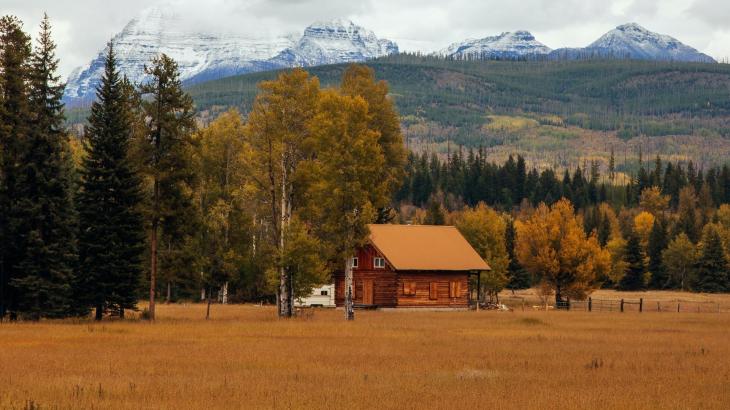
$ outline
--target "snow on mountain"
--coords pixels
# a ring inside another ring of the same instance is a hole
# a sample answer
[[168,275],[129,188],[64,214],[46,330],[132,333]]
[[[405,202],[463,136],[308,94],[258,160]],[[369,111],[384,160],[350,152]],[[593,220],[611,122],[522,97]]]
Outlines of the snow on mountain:
[[[302,67],[349,62],[356,62],[397,53],[399,47],[392,41],[378,38],[374,33],[348,20],[339,19],[314,23],[305,29],[303,35],[293,35],[271,38],[197,32],[187,29],[171,7],[148,9],[132,20],[112,40],[117,56],[120,72],[136,84],[144,81],[144,66],[162,52],[177,60],[183,81],[189,84],[243,73],[290,67]],[[462,58],[468,57],[510,59],[533,56],[546,56],[550,59],[573,59],[599,57],[704,62],[715,62],[711,58],[669,36],[652,32],[634,23],[616,27],[585,48],[564,48],[552,50],[540,42],[528,31],[505,32],[500,35],[454,43],[435,54],[440,56]],[[78,68],[69,76],[65,92],[66,103],[87,103],[95,97],[95,88],[103,73],[105,48],[88,65]]]
[[[182,81],[188,83],[199,82],[243,73],[295,66],[307,66],[345,62],[355,62],[398,52],[397,45],[391,41],[378,39],[373,33],[348,21],[336,20],[324,23],[317,23],[307,28],[299,40],[295,35],[276,38],[259,38],[195,32],[184,29],[178,16],[169,8],[150,8],[128,23],[124,29],[112,39],[120,72],[136,84],[145,79],[144,66],[161,53],[167,54],[178,63]],[[95,89],[103,73],[106,47],[87,66],[78,68],[69,76],[64,97],[67,103],[87,103],[95,98]]]
[[295,45],[283,51],[271,61],[277,64],[288,67],[302,67],[347,62],[357,62],[372,58],[398,53],[398,46],[392,41],[378,38],[374,33],[359,26],[348,20],[337,19],[327,22],[317,22],[306,28],[302,37]]
[[469,39],[462,42],[453,43],[446,48],[436,53],[443,56],[460,58],[467,57],[476,57],[485,59],[500,58],[505,58],[512,59],[527,56],[544,55],[550,53],[551,49],[535,39],[535,38],[529,31],[504,32],[496,36],[492,36],[480,39]]
[[716,62],[713,58],[694,49],[667,35],[652,32],[635,23],[630,23],[619,26],[605,34],[585,48],[565,48],[554,50],[549,57],[556,59],[569,59],[599,57],[628,58],[632,59],[699,62]]

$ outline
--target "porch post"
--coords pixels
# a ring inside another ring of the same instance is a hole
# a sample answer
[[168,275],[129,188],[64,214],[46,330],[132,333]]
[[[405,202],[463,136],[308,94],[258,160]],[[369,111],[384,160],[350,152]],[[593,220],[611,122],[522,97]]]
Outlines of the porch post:
[[476,304],[476,310],[479,311],[480,297],[480,288],[481,290],[480,284],[481,276],[481,272],[478,272],[477,275],[477,280],[476,299],[477,303]]

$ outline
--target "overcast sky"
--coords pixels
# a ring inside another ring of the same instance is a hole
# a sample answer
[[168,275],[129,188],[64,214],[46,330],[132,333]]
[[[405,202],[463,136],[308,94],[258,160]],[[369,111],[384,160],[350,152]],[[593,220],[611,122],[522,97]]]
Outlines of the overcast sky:
[[[380,37],[395,40],[402,50],[432,51],[466,38],[477,38],[520,29],[531,31],[537,39],[552,48],[585,46],[613,27],[628,22],[636,22],[650,30],[669,35],[719,60],[730,59],[730,0],[480,0],[171,0],[165,0],[164,4],[173,4],[185,24],[195,29],[236,32],[246,34],[271,35],[300,32],[313,21],[340,17],[347,18],[373,31]],[[67,75],[72,69],[91,60],[110,38],[141,10],[155,3],[149,0],[1,0],[0,14],[15,14],[24,21],[26,30],[35,32],[44,10],[51,16],[63,76]]]

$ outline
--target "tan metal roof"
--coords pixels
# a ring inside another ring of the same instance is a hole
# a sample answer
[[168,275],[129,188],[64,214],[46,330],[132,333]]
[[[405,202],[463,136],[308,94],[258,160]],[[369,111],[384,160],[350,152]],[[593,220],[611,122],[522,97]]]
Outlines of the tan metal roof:
[[371,243],[387,260],[395,270],[423,270],[458,271],[487,270],[491,269],[455,227],[451,226],[374,224],[369,225]]

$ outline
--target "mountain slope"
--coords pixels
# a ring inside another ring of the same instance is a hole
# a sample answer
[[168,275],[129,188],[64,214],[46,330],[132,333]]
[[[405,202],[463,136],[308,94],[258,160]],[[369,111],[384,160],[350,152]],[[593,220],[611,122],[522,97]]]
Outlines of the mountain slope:
[[562,48],[553,51],[549,56],[554,59],[570,59],[598,57],[626,58],[647,60],[670,61],[705,62],[710,63],[716,60],[706,55],[670,36],[652,32],[635,23],[630,23],[619,26],[605,34],[585,48]]
[[[561,117],[561,121],[588,129],[616,132],[628,137],[634,135],[668,135],[691,134],[704,128],[730,136],[730,65],[628,60],[532,61],[465,61],[403,55],[398,55],[365,62],[375,70],[377,77],[388,82],[397,107],[406,125],[420,120],[452,133],[460,143],[475,146],[483,142],[479,134],[487,113],[506,115],[545,115]],[[230,77],[188,87],[198,109],[210,117],[226,107],[237,107],[244,112],[250,109],[258,82],[275,78],[277,71]],[[308,69],[326,86],[337,85],[346,65],[328,65]]]
[[[368,61],[364,64],[374,69],[377,78],[388,82],[393,100],[400,114],[402,128],[411,149],[445,153],[458,147],[485,148],[493,160],[502,161],[511,153],[521,153],[530,161],[557,167],[585,167],[587,159],[600,158],[605,168],[612,150],[631,166],[638,164],[637,154],[641,146],[645,159],[660,154],[667,161],[684,161],[691,159],[701,166],[727,163],[730,156],[730,65],[679,62],[603,59],[559,61],[531,60],[526,61],[462,60],[400,54]],[[194,98],[201,122],[205,124],[232,106],[246,114],[251,108],[259,82],[276,78],[280,71],[268,71],[235,76],[187,86],[186,90]],[[347,64],[311,67],[306,70],[318,77],[323,87],[338,86]],[[82,123],[89,112],[68,110],[70,123]]]
[[478,39],[471,39],[451,44],[446,48],[436,53],[438,55],[453,58],[510,59],[516,59],[522,57],[544,55],[550,53],[551,49],[535,39],[535,38],[529,31],[516,31],[514,32],[505,32],[499,35]]
[[[128,23],[123,30],[112,39],[118,59],[120,72],[136,84],[145,79],[144,68],[155,55],[166,53],[178,62],[182,80],[188,84],[239,74],[280,68],[361,61],[398,52],[397,45],[390,41],[377,38],[375,34],[349,21],[339,20],[314,24],[306,29],[302,36],[291,35],[277,38],[260,38],[196,32],[186,29],[174,11],[168,8],[150,8]],[[64,99],[68,105],[83,105],[93,100],[95,88],[103,74],[104,49],[86,66],[75,70],[68,78]]]

